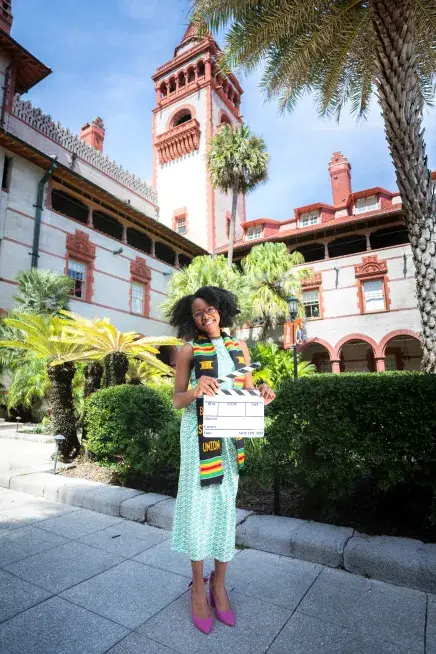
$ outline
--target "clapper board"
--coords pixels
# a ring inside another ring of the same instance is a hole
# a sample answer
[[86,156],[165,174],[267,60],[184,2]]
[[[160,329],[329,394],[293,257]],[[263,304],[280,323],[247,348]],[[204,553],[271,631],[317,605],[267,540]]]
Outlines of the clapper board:
[[[203,434],[205,438],[264,438],[264,401],[257,390],[218,389],[216,396],[204,396],[203,415]],[[222,383],[246,373],[259,368],[261,364],[255,363],[240,369],[222,378],[218,378],[217,382]]]

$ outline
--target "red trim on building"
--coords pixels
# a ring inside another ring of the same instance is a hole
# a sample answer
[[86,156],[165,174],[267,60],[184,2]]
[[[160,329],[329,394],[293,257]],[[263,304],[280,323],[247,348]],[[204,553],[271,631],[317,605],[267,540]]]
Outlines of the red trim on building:
[[96,246],[91,242],[88,234],[82,231],[76,229],[74,234],[67,234],[66,245],[67,254],[66,259],[65,274],[68,274],[68,267],[69,259],[77,260],[85,265],[86,274],[85,283],[85,297],[83,299],[88,302],[92,302],[93,292],[94,274],[96,251]]

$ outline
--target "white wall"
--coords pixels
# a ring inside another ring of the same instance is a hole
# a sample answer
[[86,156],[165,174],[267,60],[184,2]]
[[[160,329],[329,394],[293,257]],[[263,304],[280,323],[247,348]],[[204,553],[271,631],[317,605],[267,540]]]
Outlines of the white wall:
[[[91,241],[96,247],[93,295],[92,303],[72,299],[72,310],[88,317],[98,316],[111,318],[112,322],[121,330],[136,330],[146,335],[162,335],[172,333],[167,324],[162,321],[159,306],[166,298],[166,290],[169,277],[162,273],[172,273],[175,268],[127,245],[123,245],[123,253],[115,256],[112,252],[120,247],[120,242],[48,209],[44,204],[41,227],[39,267],[65,272],[66,262],[66,236],[79,230],[89,235]],[[30,253],[32,248],[37,185],[44,171],[20,157],[14,156],[10,189],[9,193],[1,193],[0,224],[3,228],[0,249],[0,308],[8,310],[13,306],[12,297],[16,290],[13,280],[19,271],[30,268],[31,260]],[[151,269],[150,298],[150,319],[144,318],[130,313],[129,304],[130,282],[130,262],[140,256]],[[0,147],[0,163],[5,155]]]

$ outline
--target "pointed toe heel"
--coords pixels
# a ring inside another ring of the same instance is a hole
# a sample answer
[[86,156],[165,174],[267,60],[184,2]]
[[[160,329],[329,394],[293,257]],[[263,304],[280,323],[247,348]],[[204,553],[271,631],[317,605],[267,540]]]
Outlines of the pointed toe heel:
[[232,609],[225,611],[220,611],[216,606],[216,602],[214,597],[212,584],[214,573],[212,572],[209,579],[209,602],[210,606],[215,608],[215,617],[221,622],[227,626],[231,627],[235,626],[235,615]]
[[[211,632],[213,625],[213,621],[214,619],[212,614],[207,618],[201,618],[195,615],[193,610],[192,597],[192,581],[189,585],[191,588],[190,594],[191,602],[191,613],[192,621],[195,627],[203,633],[207,635]],[[206,583],[207,578],[203,579]]]

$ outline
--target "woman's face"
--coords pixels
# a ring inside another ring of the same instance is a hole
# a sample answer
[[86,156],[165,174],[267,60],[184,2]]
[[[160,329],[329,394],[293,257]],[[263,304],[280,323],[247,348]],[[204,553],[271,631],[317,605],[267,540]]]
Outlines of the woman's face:
[[198,329],[206,333],[210,336],[212,336],[219,333],[220,316],[218,311],[211,305],[210,305],[200,298],[196,298],[192,304],[192,313],[194,321]]

